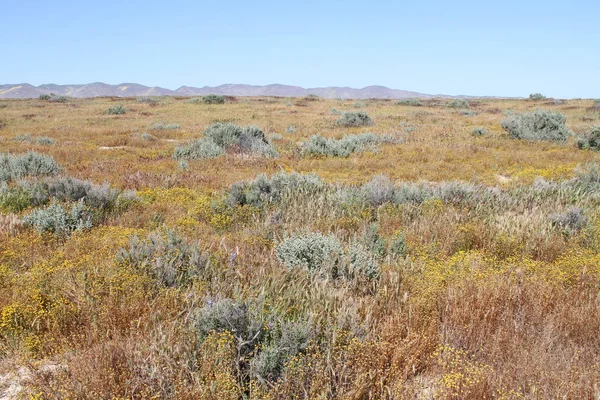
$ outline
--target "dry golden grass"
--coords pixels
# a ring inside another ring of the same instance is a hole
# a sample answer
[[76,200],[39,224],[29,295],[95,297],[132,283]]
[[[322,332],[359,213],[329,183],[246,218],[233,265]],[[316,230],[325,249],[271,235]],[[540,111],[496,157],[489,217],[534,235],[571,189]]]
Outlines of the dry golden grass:
[[[0,211],[0,364],[17,367],[25,365],[33,371],[26,390],[32,398],[52,398],[355,399],[444,398],[448,399],[593,398],[600,397],[600,347],[597,335],[600,321],[600,193],[596,185],[586,196],[550,194],[529,204],[483,208],[471,204],[433,199],[417,204],[347,207],[325,197],[289,199],[266,207],[228,207],[224,199],[231,184],[283,171],[317,174],[330,184],[359,185],[382,173],[397,183],[465,181],[501,190],[529,190],[536,177],[561,183],[576,176],[576,167],[600,160],[600,153],[577,150],[572,141],[564,144],[512,140],[499,126],[505,111],[524,112],[542,108],[563,113],[571,130],[579,134],[600,123],[600,113],[589,100],[550,101],[476,100],[471,107],[478,115],[466,116],[437,99],[419,107],[401,106],[392,101],[366,101],[363,108],[375,122],[371,127],[341,128],[332,109],[355,112],[354,101],[269,98],[235,99],[223,105],[190,104],[185,98],[161,98],[159,104],[105,98],[53,103],[36,100],[0,100],[0,119],[7,125],[0,130],[1,152],[21,153],[32,150],[54,156],[66,175],[137,192],[139,200],[123,211],[109,215],[100,225],[64,238],[38,234],[20,223],[22,215]],[[383,257],[377,280],[325,278],[282,267],[274,254],[274,247],[286,234],[307,228],[333,234],[346,243],[364,234],[374,222],[385,241],[404,233],[408,249],[407,258]],[[173,228],[191,244],[210,254],[210,265],[187,285],[160,286],[147,268],[117,261],[117,255],[133,236],[143,237],[164,226]],[[183,170],[172,157],[174,147],[201,136],[205,125],[223,121],[256,126],[279,137],[273,140],[281,156],[273,159],[232,155],[192,162]],[[260,344],[245,349],[234,330],[213,330],[205,338],[193,327],[199,308],[225,297],[255,305],[264,327]],[[398,133],[407,139],[401,144],[383,144],[377,152],[358,152],[346,158],[304,158],[298,145],[316,133],[335,138],[369,131],[377,134]],[[256,360],[280,327],[291,321],[311,327],[310,345],[286,359],[275,380],[256,373]],[[553,213],[563,213],[572,206],[582,207],[589,223],[575,235],[562,233],[549,222]],[[23,134],[56,139],[54,146],[13,139]],[[125,115],[104,115],[105,109],[121,104],[129,110]],[[180,129],[150,130],[156,122],[178,124]],[[490,134],[476,138],[470,131],[482,125]],[[50,371],[38,366],[51,362],[61,366]],[[146,131],[156,140],[141,138]]]

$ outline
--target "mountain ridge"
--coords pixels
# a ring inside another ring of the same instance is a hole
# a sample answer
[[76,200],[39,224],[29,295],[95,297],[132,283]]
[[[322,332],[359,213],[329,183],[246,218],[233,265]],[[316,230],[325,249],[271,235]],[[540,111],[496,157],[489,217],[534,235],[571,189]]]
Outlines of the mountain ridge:
[[77,98],[160,96],[201,96],[212,94],[245,97],[266,96],[299,97],[314,95],[325,98],[362,99],[374,98],[381,99],[429,98],[440,97],[445,98],[480,97],[482,96],[468,96],[435,95],[389,88],[381,85],[372,85],[361,88],[341,87],[334,86],[328,87],[306,88],[298,86],[278,84],[260,85],[236,84],[225,84],[217,86],[206,86],[202,87],[182,86],[174,90],[164,88],[156,86],[147,86],[135,83],[123,83],[115,85],[106,84],[101,82],[94,82],[87,84],[79,84],[59,85],[50,83],[37,86],[26,83],[0,85],[0,99],[19,99],[36,98],[44,94],[53,94]]

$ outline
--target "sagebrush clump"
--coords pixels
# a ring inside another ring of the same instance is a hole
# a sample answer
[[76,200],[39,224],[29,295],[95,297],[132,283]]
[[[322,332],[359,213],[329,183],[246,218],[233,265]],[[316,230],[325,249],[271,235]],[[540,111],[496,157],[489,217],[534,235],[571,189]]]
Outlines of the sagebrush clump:
[[501,121],[501,125],[509,134],[511,138],[533,141],[545,140],[552,141],[566,141],[571,134],[570,130],[566,127],[566,117],[562,114],[549,111],[537,110],[531,113],[515,114],[511,115]]
[[107,109],[104,113],[104,114],[111,115],[122,115],[127,113],[128,109],[121,105],[116,105],[118,106],[111,107]]
[[473,136],[483,136],[488,134],[489,133],[485,128],[481,127],[474,127],[471,132]]
[[60,168],[54,159],[48,155],[35,152],[29,152],[21,154],[0,153],[0,182],[7,182],[20,179],[27,176],[42,176],[55,175],[60,172]]
[[590,132],[582,136],[577,139],[576,144],[579,149],[586,150],[588,149],[596,151],[600,151],[600,126],[596,126],[591,128]]
[[277,157],[278,154],[274,147],[267,139],[264,132],[260,128],[253,126],[243,127],[229,123],[218,123],[206,127],[203,133],[204,137],[196,140],[184,146],[180,146],[175,149],[174,156],[177,160],[185,160],[215,158],[227,152],[238,154],[253,154],[265,157]]
[[335,124],[347,127],[353,127],[368,126],[373,125],[373,121],[370,117],[366,112],[344,112],[341,117]]
[[209,95],[202,97],[202,102],[205,104],[224,104],[225,100],[224,96],[213,94],[209,94]]
[[301,151],[304,156],[318,156],[341,157],[348,157],[350,154],[367,150],[375,151],[378,149],[378,145],[386,143],[401,143],[404,138],[393,135],[377,135],[370,133],[363,133],[355,135],[345,135],[340,139],[326,138],[320,135],[314,135],[310,137],[308,141],[302,144]]
[[84,206],[83,199],[72,205],[70,209],[66,209],[58,203],[54,202],[46,208],[36,209],[23,217],[23,221],[24,225],[32,227],[41,233],[47,233],[54,234],[61,237],[68,237],[72,232],[92,228],[92,219]]

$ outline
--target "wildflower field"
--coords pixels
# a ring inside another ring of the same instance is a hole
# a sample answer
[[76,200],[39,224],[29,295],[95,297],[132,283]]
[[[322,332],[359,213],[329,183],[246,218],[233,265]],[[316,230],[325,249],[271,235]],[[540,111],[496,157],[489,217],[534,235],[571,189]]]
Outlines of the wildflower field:
[[211,95],[201,99],[185,97],[0,100],[0,378],[0,393],[20,378],[18,397],[38,399],[592,399],[600,397],[600,111],[598,100],[515,99],[327,100],[319,98],[236,98]]

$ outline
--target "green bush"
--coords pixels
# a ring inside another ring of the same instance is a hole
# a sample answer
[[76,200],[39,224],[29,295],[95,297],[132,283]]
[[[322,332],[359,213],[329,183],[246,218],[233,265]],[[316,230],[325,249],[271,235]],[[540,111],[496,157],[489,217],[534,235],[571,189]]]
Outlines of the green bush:
[[397,101],[396,104],[398,105],[409,106],[413,106],[418,107],[423,105],[422,101],[416,98],[409,98],[407,99],[402,99]]
[[501,121],[501,125],[509,134],[511,138],[535,141],[543,140],[558,141],[565,141],[571,134],[565,123],[566,119],[564,115],[549,111],[537,110],[531,113],[517,114],[511,115]]
[[181,160],[200,159],[217,157],[226,152],[230,152],[238,154],[254,154],[266,157],[278,157],[277,151],[267,139],[264,133],[261,129],[254,126],[242,127],[229,123],[218,123],[206,127],[204,131],[204,137],[191,142],[184,146],[176,147],[174,154],[174,159]]
[[337,268],[343,255],[343,247],[339,240],[332,234],[326,235],[319,232],[311,232],[307,231],[294,234],[287,237],[276,245],[275,252],[277,259],[286,267],[290,269],[295,268],[306,268],[313,273],[320,273],[332,271]]
[[62,206],[55,202],[46,208],[40,209],[36,209],[23,217],[23,221],[24,225],[32,227],[40,233],[50,233],[62,237],[68,237],[72,232],[92,228],[92,220],[87,211],[85,210],[83,200],[80,200],[72,205],[69,211],[65,210]]
[[20,179],[27,176],[39,176],[56,175],[60,170],[60,168],[54,159],[47,155],[35,152],[30,152],[21,154],[0,153],[0,182],[8,182],[14,180]]
[[28,192],[24,188],[17,186],[9,187],[5,181],[0,184],[0,210],[14,213],[18,213],[30,206],[32,202]]
[[353,127],[368,126],[373,124],[372,120],[366,112],[344,112],[341,117],[335,124],[348,127]]
[[156,139],[157,138],[147,132],[140,134],[140,138],[146,141],[155,141]]
[[584,213],[583,209],[576,207],[572,207],[564,213],[551,215],[550,218],[553,225],[555,227],[561,231],[568,236],[575,234],[583,229],[588,223],[589,219]]
[[268,204],[280,201],[286,197],[309,196],[314,196],[326,187],[325,183],[321,178],[314,174],[300,174],[293,172],[289,174],[285,173],[278,173],[269,178],[264,174],[260,174],[254,180],[247,182],[239,182],[232,185],[229,191],[227,202],[230,206],[238,206],[251,205],[255,207],[261,207]]
[[158,122],[148,127],[149,130],[175,130],[180,129],[180,125],[176,124],[166,123],[162,122]]
[[464,99],[455,99],[449,103],[448,106],[449,107],[453,108],[462,109],[470,108],[470,104],[469,104],[468,100]]
[[546,96],[545,96],[540,93],[529,94],[529,100],[537,101],[541,100],[545,100],[546,98]]
[[325,138],[320,135],[312,135],[308,140],[302,144],[301,155],[309,156],[348,157],[350,154],[367,150],[376,151],[378,145],[385,143],[399,143],[403,141],[402,139],[391,135],[377,135],[370,133],[364,133],[355,135],[345,135],[340,139]]
[[137,236],[130,238],[129,248],[121,249],[117,256],[118,262],[133,267],[139,271],[149,274],[160,286],[169,287],[175,287],[187,285],[194,279],[200,277],[210,263],[210,258],[208,254],[200,249],[197,244],[192,245],[179,236],[172,230],[164,229],[149,234],[144,241]]
[[39,96],[39,100],[41,100],[45,101],[50,100],[51,96],[48,94],[42,94]]
[[224,96],[213,94],[209,94],[209,95],[202,97],[202,102],[205,104],[224,104],[225,100]]
[[583,150],[590,149],[596,151],[600,151],[600,126],[594,126],[585,136],[577,138],[576,144],[578,148]]
[[142,96],[137,98],[137,102],[140,103],[145,103],[150,105],[152,105],[150,106],[159,104],[159,100],[155,98],[147,96]]
[[471,132],[473,136],[483,136],[488,134],[489,133],[485,128],[481,127],[474,127]]
[[121,115],[125,114],[128,110],[124,107],[122,105],[118,105],[118,106],[111,107],[107,109],[104,113],[104,114],[111,115]]

